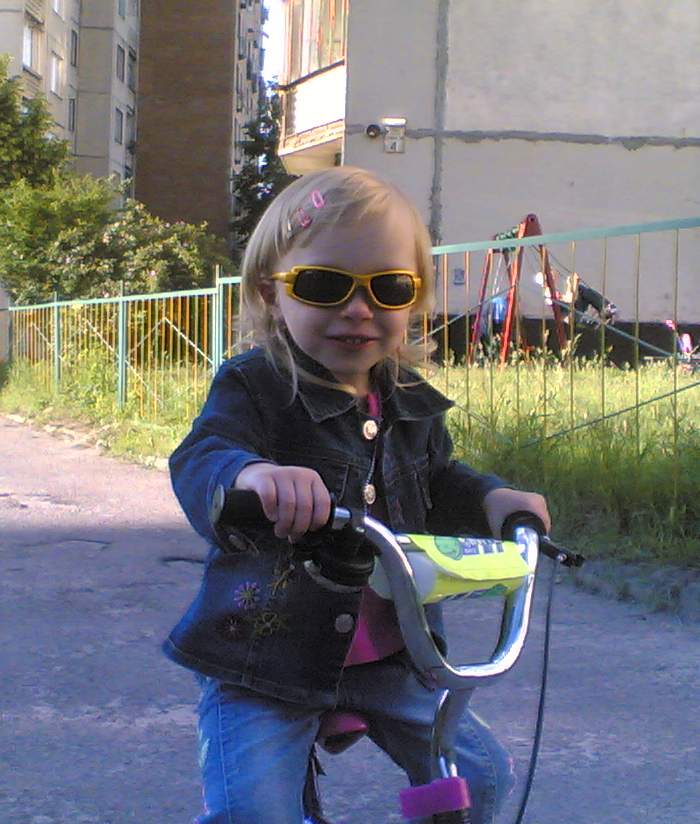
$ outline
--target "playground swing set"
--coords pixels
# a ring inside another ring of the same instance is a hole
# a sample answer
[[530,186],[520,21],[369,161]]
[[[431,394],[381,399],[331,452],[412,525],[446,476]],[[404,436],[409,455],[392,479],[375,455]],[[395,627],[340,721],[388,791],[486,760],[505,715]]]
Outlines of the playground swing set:
[[[486,316],[495,306],[494,299],[498,297],[503,305],[500,309],[500,340],[498,358],[500,365],[507,362],[517,327],[516,321],[519,285],[522,272],[524,246],[488,250],[483,265],[477,310],[471,332],[467,354],[468,363],[473,363],[484,331],[490,318]],[[559,350],[564,351],[568,343],[566,330],[567,320],[571,314],[577,319],[586,320],[590,323],[613,323],[617,313],[617,307],[588,285],[575,273],[571,273],[569,293],[565,299],[558,291],[555,273],[550,262],[550,255],[545,245],[537,245],[535,249],[539,252],[541,264],[541,284],[547,297],[546,301],[551,310],[554,324],[554,330]],[[518,225],[493,237],[494,241],[516,240],[543,235],[537,214],[529,213]],[[496,284],[503,263],[505,264],[508,280],[507,288],[499,292]],[[596,310],[597,319],[586,315],[586,309],[590,306]],[[494,276],[494,263],[497,256],[498,265]],[[518,345],[526,349],[524,341],[518,341]],[[487,296],[491,284],[491,298]]]

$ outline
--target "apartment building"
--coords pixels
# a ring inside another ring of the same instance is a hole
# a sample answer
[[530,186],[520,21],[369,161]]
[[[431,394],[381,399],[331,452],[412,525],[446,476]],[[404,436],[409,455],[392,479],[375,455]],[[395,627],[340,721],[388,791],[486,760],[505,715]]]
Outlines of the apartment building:
[[[78,33],[78,70],[77,117],[75,123],[75,163],[77,171],[100,177],[114,176],[120,179],[134,180],[136,160],[137,85],[139,40],[139,0],[93,0],[75,5],[81,8]],[[75,40],[75,33],[71,31],[71,40]]]
[[77,172],[132,181],[132,192],[153,212],[167,220],[207,221],[212,231],[227,238],[233,208],[232,177],[241,165],[245,123],[255,118],[263,82],[261,72],[264,51],[262,47],[263,0],[202,0],[195,4],[182,0],[0,0],[0,53],[10,54],[9,73],[21,77],[23,93],[28,99],[43,93],[53,116],[56,136],[68,140]]
[[136,70],[138,47],[138,0],[92,0],[89,4],[76,0],[0,0],[0,53],[10,54],[9,74],[20,77],[24,96],[29,99],[41,94],[45,97],[54,120],[56,136],[68,141],[77,172],[101,176],[117,175],[120,179],[132,177],[134,167],[133,140],[136,106]]
[[21,78],[23,97],[30,99],[41,94],[46,98],[55,123],[57,136],[67,140],[74,149],[76,106],[78,84],[78,49],[80,5],[78,0],[0,0],[0,52],[10,56],[9,75]]
[[[79,0],[0,0],[0,52],[10,56],[9,75],[20,78],[23,97],[28,100],[43,95],[53,118],[55,137],[68,141],[73,167],[78,173],[133,180],[135,163],[136,94],[139,16],[138,0],[93,0],[83,3]],[[9,312],[0,311],[0,363],[7,358],[9,349]],[[0,310],[7,307],[9,298],[0,285]]]
[[[0,0],[0,52],[10,55],[9,74],[20,78],[26,100],[43,94],[53,117],[55,135],[68,141],[76,172],[129,181],[132,193],[155,214],[170,221],[207,222],[211,231],[227,239],[230,234],[230,220],[235,208],[231,178],[242,165],[246,123],[257,116],[259,96],[264,93],[262,31],[264,13],[262,0],[147,0]],[[6,357],[8,345],[8,313],[0,311],[0,362]],[[7,296],[0,286],[0,310],[7,305]]]
[[340,163],[344,151],[347,72],[346,64],[348,0],[285,0],[285,58],[280,84],[282,94],[283,116],[279,154],[289,173],[298,174]]
[[136,177],[136,197],[163,219],[196,222],[207,221],[210,231],[227,238],[233,209],[232,178],[243,162],[241,143],[245,138],[244,124],[256,116],[262,85],[262,35],[263,9],[261,0],[201,0],[196,4],[183,0],[142,0],[139,95],[138,170]]
[[[289,172],[299,173],[340,162],[375,169],[396,182],[417,202],[436,242],[449,243],[486,239],[511,228],[530,212],[538,214],[544,233],[636,223],[698,215],[700,202],[700,6],[696,0],[677,0],[660,11],[657,0],[559,0],[555,3],[442,0],[284,0],[286,21],[286,60],[281,78],[284,116],[279,152]],[[642,317],[658,321],[673,315],[673,290],[658,272],[668,271],[673,252],[663,249],[657,260],[645,250],[643,276],[650,285],[642,296]],[[700,297],[692,254],[682,258],[680,310],[690,321],[700,319]],[[610,288],[624,318],[634,316],[633,278],[610,257]],[[463,268],[449,284],[450,302],[464,303]],[[586,267],[589,261],[577,258],[577,266]]]

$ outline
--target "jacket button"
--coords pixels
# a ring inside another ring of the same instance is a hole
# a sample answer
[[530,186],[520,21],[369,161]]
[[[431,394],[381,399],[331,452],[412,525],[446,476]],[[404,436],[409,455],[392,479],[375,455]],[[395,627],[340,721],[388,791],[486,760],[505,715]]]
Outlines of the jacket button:
[[373,440],[377,436],[379,429],[377,422],[373,419],[369,419],[364,422],[362,429],[362,433],[364,438],[368,440]]
[[369,505],[373,504],[376,500],[376,488],[372,483],[367,483],[363,488],[362,492],[362,496],[365,503]]
[[342,634],[346,634],[353,630],[355,623],[355,618],[350,614],[344,613],[337,616],[335,620],[335,628],[338,633]]

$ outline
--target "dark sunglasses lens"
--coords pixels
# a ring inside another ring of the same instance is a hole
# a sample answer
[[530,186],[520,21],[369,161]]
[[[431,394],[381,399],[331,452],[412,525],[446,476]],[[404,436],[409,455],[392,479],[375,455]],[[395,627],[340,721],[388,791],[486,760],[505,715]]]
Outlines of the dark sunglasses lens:
[[293,288],[293,294],[302,300],[323,304],[331,304],[338,303],[345,299],[350,292],[353,285],[353,279],[339,272],[309,268],[300,271],[297,275]]
[[376,276],[371,280],[371,290],[376,300],[381,304],[392,307],[398,307],[410,304],[415,299],[415,284],[413,279],[410,275],[398,273],[390,273]]

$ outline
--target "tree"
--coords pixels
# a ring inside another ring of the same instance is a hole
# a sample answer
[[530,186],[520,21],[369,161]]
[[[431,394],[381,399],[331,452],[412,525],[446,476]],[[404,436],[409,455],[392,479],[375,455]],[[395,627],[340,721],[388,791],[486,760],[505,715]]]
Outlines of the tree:
[[237,204],[238,216],[233,219],[232,226],[234,237],[234,258],[240,259],[248,239],[268,205],[296,176],[287,173],[277,153],[281,107],[279,95],[275,93],[273,83],[267,86],[267,94],[260,94],[258,117],[245,125],[247,137],[243,144],[244,161],[241,171],[234,176],[233,189]]
[[223,242],[206,232],[206,224],[167,223],[150,214],[143,205],[131,199],[118,206],[122,191],[110,180],[69,175],[56,177],[51,186],[33,188],[24,180],[5,188],[0,204],[0,279],[16,303],[33,303],[50,300],[56,291],[63,298],[109,297],[118,294],[122,281],[129,293],[154,292],[211,285],[215,264],[228,264]]
[[63,283],[60,275],[56,270],[57,261],[56,257],[58,241],[68,230],[84,239],[93,238],[96,252],[91,279],[105,277],[104,265],[99,255],[102,235],[109,220],[113,202],[117,193],[109,181],[77,177],[56,178],[51,186],[33,188],[27,180],[20,180],[5,188],[0,199],[0,280],[16,302],[35,302],[50,299],[55,291],[80,297],[78,284],[72,288]]
[[67,144],[51,137],[52,120],[44,99],[31,100],[22,111],[20,81],[7,77],[8,59],[0,55],[0,280],[15,302],[32,303],[50,300],[56,291],[63,298],[86,298],[117,295],[123,281],[129,293],[153,292],[196,287],[212,283],[215,264],[229,265],[223,242],[208,233],[205,224],[167,223],[150,214],[143,205],[124,196],[124,188],[111,180],[77,175],[66,170]]
[[20,79],[8,77],[9,56],[0,54],[0,190],[19,180],[25,180],[32,186],[48,185],[56,173],[63,167],[68,155],[67,143],[54,137],[51,132],[53,121],[44,97],[30,100],[23,106]]

